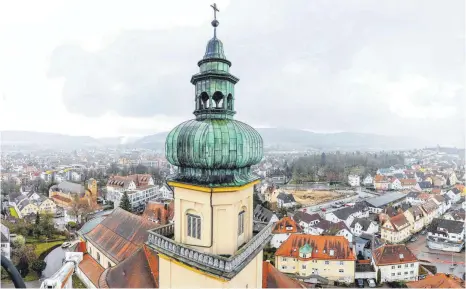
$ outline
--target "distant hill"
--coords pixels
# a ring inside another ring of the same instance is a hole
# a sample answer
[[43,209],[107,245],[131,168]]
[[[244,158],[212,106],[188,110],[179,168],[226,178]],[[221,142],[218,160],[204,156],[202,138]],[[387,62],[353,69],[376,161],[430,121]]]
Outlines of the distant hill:
[[[387,136],[371,134],[351,133],[347,132],[339,133],[315,133],[302,130],[292,129],[270,128],[259,128],[257,129],[263,138],[265,147],[271,149],[325,149],[358,150],[378,150],[422,148],[425,144],[413,138]],[[134,143],[133,146],[138,146],[146,148],[163,148],[168,133],[164,132],[144,137]]]
[[[351,133],[347,132],[339,133],[316,133],[294,129],[268,128],[259,128],[258,130],[263,137],[265,149],[271,149],[288,150],[292,149],[353,150],[380,150],[401,149],[422,148],[428,144],[414,138],[386,136],[371,134]],[[31,147],[50,147],[75,148],[95,146],[117,146],[122,145],[134,148],[163,149],[168,132],[164,132],[137,138],[118,137],[110,138],[94,138],[87,136],[72,136],[60,134],[22,131],[3,131],[0,136],[1,146],[7,146],[22,147],[26,146]]]

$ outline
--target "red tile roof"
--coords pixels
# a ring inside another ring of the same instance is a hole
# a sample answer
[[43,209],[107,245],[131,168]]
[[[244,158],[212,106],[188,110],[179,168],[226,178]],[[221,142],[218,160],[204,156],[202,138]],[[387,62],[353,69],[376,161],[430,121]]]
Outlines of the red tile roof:
[[63,197],[64,196],[58,195],[54,195],[50,198],[55,199],[63,202],[70,203],[71,201],[71,199]]
[[82,242],[78,242],[76,248],[76,252],[80,252],[85,253],[87,252],[86,245],[86,243],[81,241]]
[[300,282],[291,278],[284,274],[280,272],[269,262],[263,261],[262,282],[262,288],[305,288],[305,286]]
[[390,221],[396,230],[402,229],[410,225],[409,221],[408,221],[403,213],[401,213],[391,218],[390,217]]
[[403,186],[410,185],[416,185],[417,183],[416,179],[401,179],[400,181]]
[[378,248],[374,251],[373,257],[377,266],[386,265],[408,263],[417,262],[418,260],[414,254],[410,250],[407,246],[403,244],[397,245],[385,245]]
[[298,224],[290,217],[286,216],[280,220],[276,223],[272,232],[272,234],[295,233],[303,231],[302,230]]
[[[275,256],[282,256],[303,259],[299,255],[299,250],[303,245],[308,244],[312,247],[312,252],[311,257],[306,259],[335,260],[356,260],[355,256],[347,239],[342,236],[323,236],[303,234],[293,234],[276,250]],[[333,249],[333,255],[330,254]]]
[[407,282],[406,285],[409,288],[465,288],[464,281],[457,277],[452,274],[436,273],[438,274],[426,276],[426,278],[422,280],[417,281]]
[[167,224],[167,220],[172,220],[174,216],[174,201],[172,201],[168,204],[166,204],[155,202],[149,202],[146,206],[144,212],[142,216],[144,219],[159,220],[158,224],[163,225]]
[[148,235],[147,229],[148,230],[155,228],[159,225],[150,221],[146,220],[139,216],[135,215],[120,208],[117,208],[91,231],[84,236],[103,253],[117,264],[130,256],[142,246],[147,241]]
[[158,256],[156,252],[145,246],[143,246],[127,259],[113,267],[107,268],[100,278],[99,281],[99,287],[104,288],[158,288],[159,286],[158,276],[159,272],[159,267]]
[[83,259],[79,264],[78,268],[79,267],[80,269],[97,288],[98,284],[99,278],[104,271],[104,268],[95,260],[88,254],[83,254]]

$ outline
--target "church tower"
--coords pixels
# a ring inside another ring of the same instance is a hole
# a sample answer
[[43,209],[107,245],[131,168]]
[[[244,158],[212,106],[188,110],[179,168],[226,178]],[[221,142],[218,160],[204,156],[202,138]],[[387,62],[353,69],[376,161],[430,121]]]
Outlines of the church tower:
[[214,3],[214,19],[212,23],[215,35],[208,42],[204,56],[198,63],[200,71],[191,77],[191,83],[195,86],[194,101],[194,119],[181,123],[170,132],[166,140],[166,157],[171,164],[178,167],[177,173],[169,178],[168,184],[174,188],[174,223],[150,231],[148,244],[159,253],[159,276],[160,288],[188,288],[205,287],[228,288],[262,288],[262,249],[269,240],[272,227],[268,226],[257,234],[253,234],[253,187],[260,179],[251,172],[251,166],[260,162],[263,156],[263,142],[259,133],[247,124],[234,119],[236,97],[234,88],[239,79],[230,73],[231,62],[225,57],[223,44],[217,37],[216,30],[219,24],[216,18],[217,7]]

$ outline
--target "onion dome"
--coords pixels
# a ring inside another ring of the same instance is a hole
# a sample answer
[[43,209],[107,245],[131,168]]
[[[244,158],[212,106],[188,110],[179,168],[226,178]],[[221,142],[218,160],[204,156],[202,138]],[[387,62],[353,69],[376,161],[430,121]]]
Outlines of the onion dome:
[[[177,173],[168,178],[173,181],[212,187],[229,186],[240,186],[258,179],[251,171],[251,166],[260,162],[263,156],[263,140],[259,133],[252,127],[242,122],[233,119],[235,113],[234,108],[235,93],[234,85],[240,80],[229,72],[232,63],[225,56],[222,42],[215,36],[208,42],[203,59],[198,62],[200,72],[192,76],[191,82],[195,87],[195,107],[194,114],[197,118],[182,123],[173,129],[166,138],[166,158],[173,165],[179,168]],[[219,25],[215,19],[212,23],[215,28]]]

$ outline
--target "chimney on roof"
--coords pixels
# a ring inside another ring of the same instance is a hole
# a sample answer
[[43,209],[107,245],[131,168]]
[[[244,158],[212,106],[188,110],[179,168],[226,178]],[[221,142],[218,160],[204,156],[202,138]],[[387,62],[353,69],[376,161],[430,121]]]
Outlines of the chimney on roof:
[[400,260],[404,259],[404,255],[403,254],[399,254],[399,256]]

